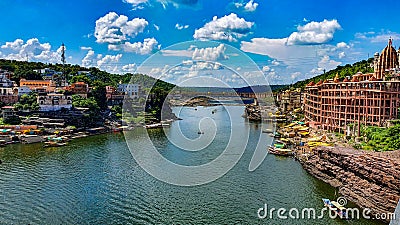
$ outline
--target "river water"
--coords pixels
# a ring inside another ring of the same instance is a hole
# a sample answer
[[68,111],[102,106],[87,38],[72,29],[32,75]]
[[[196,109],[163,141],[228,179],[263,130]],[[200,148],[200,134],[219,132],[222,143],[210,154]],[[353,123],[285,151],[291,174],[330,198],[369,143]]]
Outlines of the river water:
[[[337,219],[330,219],[327,214],[323,219],[310,220],[278,219],[275,212],[275,218],[258,219],[257,211],[266,204],[271,208],[300,209],[314,207],[318,212],[323,209],[322,198],[336,199],[336,190],[328,185],[310,176],[304,171],[299,163],[290,158],[284,158],[268,155],[262,164],[253,172],[249,172],[249,164],[253,154],[257,138],[261,131],[261,125],[247,122],[240,116],[245,108],[238,106],[229,106],[233,113],[232,118],[236,129],[248,130],[250,134],[249,143],[241,159],[226,175],[211,183],[193,187],[181,187],[165,183],[154,178],[143,170],[134,159],[129,150],[122,134],[108,134],[71,141],[68,146],[57,148],[42,148],[40,144],[8,146],[0,149],[0,157],[3,162],[0,166],[0,224],[7,224],[297,224],[357,224],[362,225],[383,224],[377,221],[355,220],[348,222]],[[149,135],[161,154],[172,161],[186,165],[198,165],[209,162],[220,154],[226,145],[226,138],[230,134],[232,125],[220,106],[206,108],[200,107],[196,110],[189,108],[179,109],[179,115],[183,120],[175,122],[171,127],[165,130],[150,130]],[[206,114],[213,118],[218,129],[214,141],[204,150],[193,153],[183,151],[169,142],[167,136],[172,136],[180,130],[190,138],[196,138],[199,129],[198,122]],[[141,146],[146,146],[140,136],[146,131],[138,128],[135,133],[139,138],[130,141],[142,151]],[[244,139],[238,138],[233,140],[239,147]],[[213,116],[209,113],[214,109],[218,110]]]

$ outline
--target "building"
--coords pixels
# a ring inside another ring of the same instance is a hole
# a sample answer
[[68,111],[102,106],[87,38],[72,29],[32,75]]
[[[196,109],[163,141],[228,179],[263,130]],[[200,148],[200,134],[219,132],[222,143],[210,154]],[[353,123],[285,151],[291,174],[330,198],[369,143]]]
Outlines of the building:
[[27,86],[21,86],[13,89],[15,90],[15,91],[18,96],[21,96],[25,94],[29,94],[33,91]]
[[340,80],[338,75],[332,80],[319,81],[316,85],[313,81],[306,86],[304,96],[304,109],[306,121],[315,126],[326,130],[351,133],[352,129],[357,129],[358,133],[361,124],[371,126],[383,126],[389,121],[398,118],[398,109],[400,106],[400,85],[399,56],[392,44],[392,40],[389,40],[388,46],[380,53],[374,55],[374,73],[364,74],[358,73],[350,77]]
[[89,85],[83,82],[76,82],[69,86],[65,87],[65,90],[69,91],[73,94],[79,95],[84,98],[87,98],[87,95],[89,91]]
[[24,86],[28,87],[31,91],[37,91],[37,89],[43,89],[43,87],[46,91],[47,92],[52,92],[54,91],[56,86],[54,82],[51,80],[31,80],[21,79],[20,82],[20,86]]
[[106,94],[107,104],[110,106],[123,104],[124,96],[124,94],[117,92],[115,88],[111,86],[106,86]]
[[6,104],[13,104],[18,102],[18,95],[14,94],[13,89],[14,88],[6,88],[0,87],[0,102],[2,102]]
[[287,90],[278,94],[277,97],[277,102],[280,103],[280,109],[283,111],[281,112],[292,111],[302,107],[302,93],[300,89],[295,89],[297,90]]
[[64,73],[60,72],[47,68],[43,69],[37,69],[32,71],[39,73],[45,81],[46,80],[50,80],[55,83],[59,83],[64,81],[61,80],[63,76],[63,74]]
[[127,95],[130,98],[135,99],[139,98],[139,96],[140,86],[137,84],[119,84],[117,88],[117,90],[119,93]]
[[6,88],[10,88],[14,87],[15,84],[16,83],[10,80],[8,75],[6,74],[0,74],[0,87]]
[[13,104],[17,102],[18,100],[18,96],[14,94],[13,88],[15,84],[15,82],[11,81],[6,74],[0,74],[0,102],[2,102],[6,104]]
[[8,79],[12,79],[11,78],[13,74],[13,72],[10,72],[6,70],[0,69],[0,77],[4,76],[5,77]]
[[8,119],[16,116],[16,111],[15,113],[14,107],[10,106],[5,106],[3,107],[2,108],[2,116],[3,120],[7,120]]
[[40,110],[41,111],[58,111],[64,109],[68,109],[68,110],[72,108],[72,96],[70,95],[58,94],[52,93],[50,94],[42,94],[37,97],[37,103],[39,104]]

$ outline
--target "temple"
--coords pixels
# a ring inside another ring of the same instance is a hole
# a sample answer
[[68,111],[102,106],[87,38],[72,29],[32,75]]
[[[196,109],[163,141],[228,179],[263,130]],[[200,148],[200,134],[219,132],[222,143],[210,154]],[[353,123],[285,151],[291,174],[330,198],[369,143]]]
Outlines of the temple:
[[397,52],[392,45],[392,39],[381,53],[375,53],[373,63],[374,73],[364,74],[360,72],[350,77],[346,77],[340,81],[338,73],[335,78],[330,80],[320,81],[316,84],[313,81],[306,86],[303,100],[304,106],[305,120],[313,126],[327,130],[344,133],[345,132],[349,133],[357,127],[359,135],[360,124],[371,126],[384,126],[390,121],[398,118],[398,111],[400,104],[400,71],[399,67],[400,63],[400,48]]

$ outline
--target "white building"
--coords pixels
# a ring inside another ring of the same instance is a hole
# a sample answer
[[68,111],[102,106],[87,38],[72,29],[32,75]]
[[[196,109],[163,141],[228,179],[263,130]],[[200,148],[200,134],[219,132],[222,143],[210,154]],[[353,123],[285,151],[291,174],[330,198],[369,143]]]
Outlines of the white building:
[[140,86],[137,84],[119,84],[117,88],[117,91],[124,94],[129,96],[131,98],[139,98],[139,96]]
[[0,87],[7,88],[12,88],[14,86],[15,82],[14,82],[9,79],[8,79],[6,74],[0,74]]
[[40,108],[40,111],[58,111],[64,109],[71,109],[72,107],[72,96],[68,95],[60,94],[51,93],[53,94],[41,95],[36,98]]
[[30,94],[32,92],[30,88],[27,86],[21,86],[17,88],[17,89],[18,96],[21,96],[25,94]]

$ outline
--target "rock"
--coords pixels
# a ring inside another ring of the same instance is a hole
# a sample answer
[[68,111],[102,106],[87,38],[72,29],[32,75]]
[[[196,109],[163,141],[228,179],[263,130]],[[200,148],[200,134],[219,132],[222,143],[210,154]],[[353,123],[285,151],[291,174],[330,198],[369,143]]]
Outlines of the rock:
[[302,162],[304,169],[317,178],[335,187],[339,187],[340,193],[363,208],[370,208],[373,214],[382,213],[393,213],[400,198],[400,151],[386,154],[376,153],[368,153],[346,148],[331,148],[321,147],[314,150],[316,154],[307,161]]

